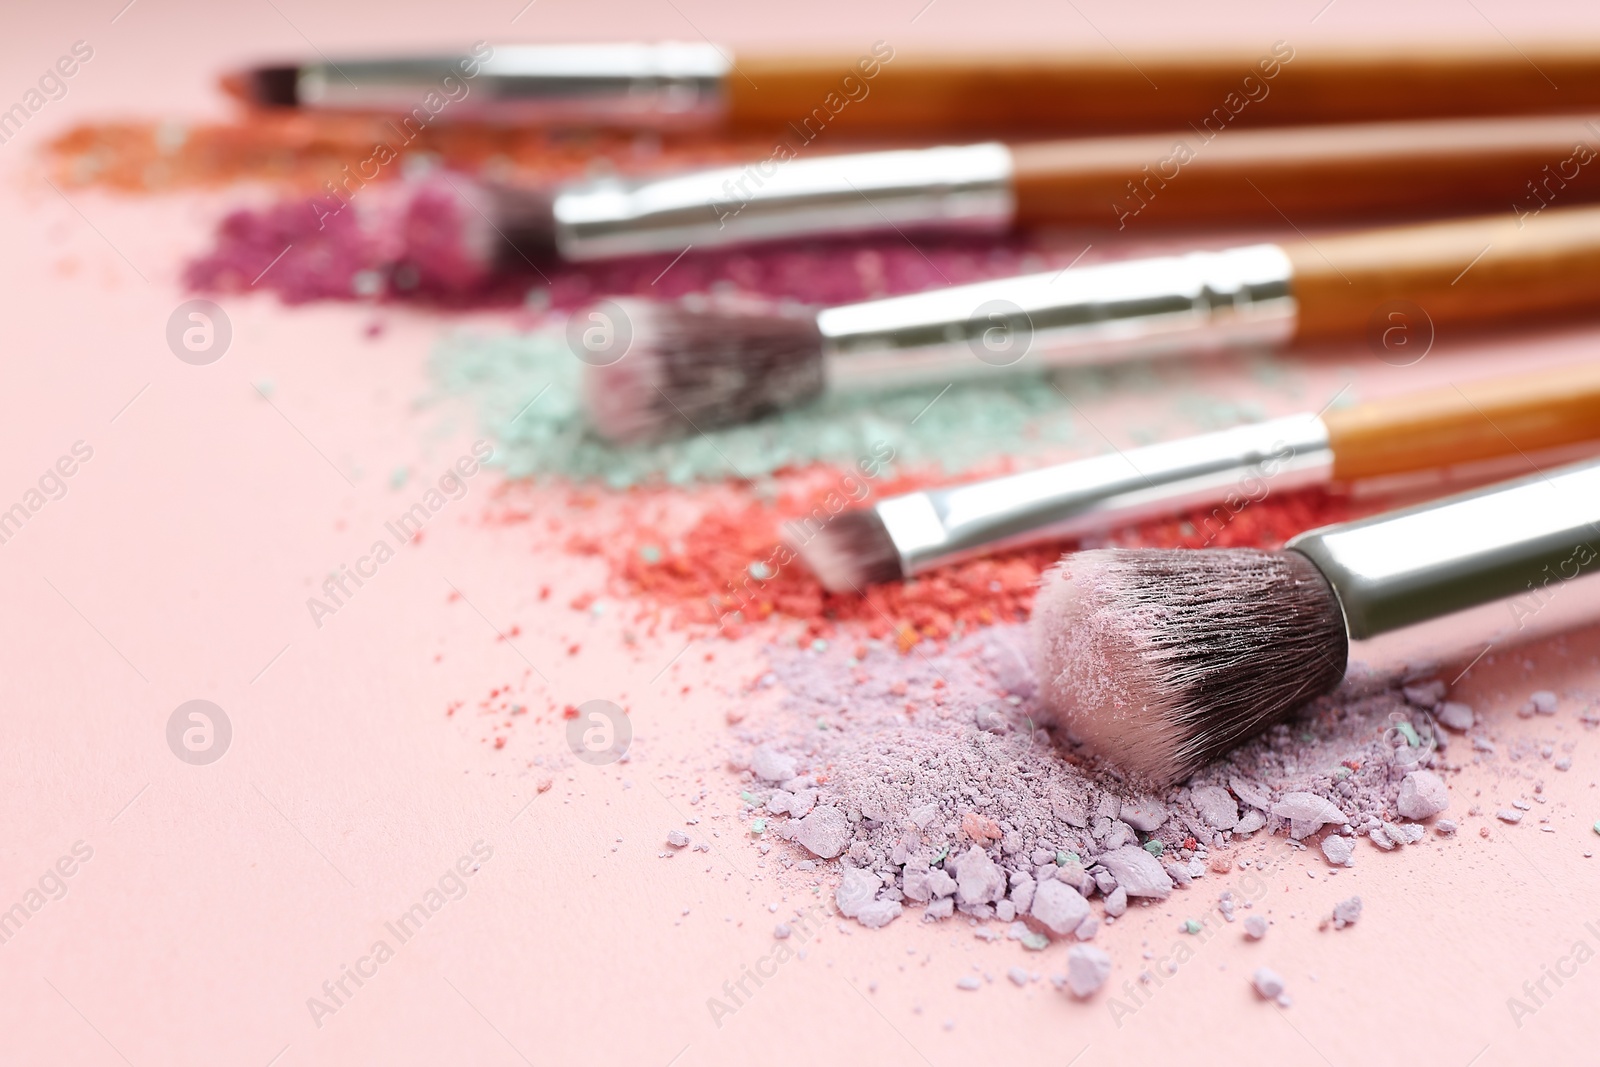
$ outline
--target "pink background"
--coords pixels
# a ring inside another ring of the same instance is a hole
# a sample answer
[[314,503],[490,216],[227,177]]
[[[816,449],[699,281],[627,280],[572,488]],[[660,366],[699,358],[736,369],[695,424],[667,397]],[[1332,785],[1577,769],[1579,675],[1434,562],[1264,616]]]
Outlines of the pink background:
[[[1363,843],[1354,869],[1330,875],[1319,857],[1291,861],[1261,906],[1277,922],[1265,943],[1246,946],[1230,928],[1119,1027],[1104,1001],[1072,1003],[1044,983],[1013,989],[1004,970],[1063,971],[1063,945],[1039,955],[977,940],[963,923],[826,931],[719,1028],[705,1003],[771,947],[771,925],[816,898],[773,877],[730,819],[738,783],[720,767],[725,699],[759,669],[759,641],[697,647],[651,685],[684,641],[670,632],[625,651],[615,613],[591,619],[565,607],[572,595],[601,586],[600,564],[543,548],[528,527],[486,528],[476,520],[495,483],[487,474],[318,630],[303,604],[329,570],[356,557],[471,441],[469,412],[416,408],[439,318],[391,310],[380,342],[361,337],[371,312],[341,305],[284,309],[268,298],[227,301],[235,338],[223,360],[205,368],[179,363],[163,340],[182,255],[202,247],[226,196],[131,199],[73,191],[70,204],[42,181],[37,152],[51,134],[85,118],[220,115],[215,73],[251,58],[471,41],[705,36],[735,45],[940,46],[1118,47],[1457,38],[1493,42],[1600,32],[1592,4],[1314,1],[1213,4],[934,0],[776,5],[680,0],[609,4],[538,0],[512,24],[521,0],[341,5],[292,0],[240,5],[101,0],[10,8],[0,40],[0,104],[8,105],[79,38],[95,56],[0,154],[0,288],[7,309],[0,411],[0,507],[10,506],[78,439],[95,454],[0,552],[0,827],[0,910],[12,906],[80,839],[94,854],[0,951],[0,1059],[9,1064],[616,1063],[651,1065],[776,1061],[1142,1063],[1160,1056],[1198,1062],[1498,1064],[1592,1060],[1600,964],[1587,964],[1519,1028],[1505,1004],[1580,939],[1600,950],[1600,908],[1593,903],[1596,740],[1576,722],[1600,681],[1594,633],[1476,667],[1457,694],[1488,713],[1503,756],[1450,780],[1462,834],[1385,856]],[[472,705],[531,665],[550,680],[524,687],[536,707],[607,697],[630,705],[636,737],[630,762],[601,769],[572,765],[536,798],[530,759],[564,753],[557,727],[518,728],[505,751],[492,751]],[[1299,368],[1306,394],[1327,397],[1346,380],[1364,397],[1589,354],[1599,331],[1478,344],[1397,370],[1359,351]],[[494,849],[462,900],[449,904],[319,1029],[305,1004],[481,838]],[[1120,986],[1229,883],[1215,878],[1102,932]],[[221,704],[234,724],[232,749],[207,768],[175,760],[163,736],[171,709],[195,697]],[[701,787],[698,835],[718,829],[717,851],[658,858]],[[1576,740],[1571,773],[1503,753],[1527,739]],[[1548,800],[1519,828],[1463,815],[1527,796],[1540,777]],[[1253,997],[1246,976],[1263,963],[1287,977],[1296,1005],[1281,1012]],[[1353,930],[1319,934],[1315,919],[1357,891],[1368,907]],[[1564,694],[1556,719],[1519,720],[1509,712],[1535,687]],[[954,984],[975,965],[997,980],[972,994]],[[392,490],[388,472],[405,464],[416,476]]]

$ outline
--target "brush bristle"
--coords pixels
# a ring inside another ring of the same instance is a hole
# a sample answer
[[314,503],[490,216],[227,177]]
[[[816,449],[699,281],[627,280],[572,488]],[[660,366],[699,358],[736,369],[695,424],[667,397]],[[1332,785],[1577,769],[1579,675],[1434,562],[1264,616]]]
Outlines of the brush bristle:
[[1157,785],[1175,782],[1338,684],[1345,672],[1349,644],[1338,599],[1316,566],[1298,553],[1241,549],[1195,550],[1107,549],[1068,554],[1045,575],[1034,607],[1033,626],[1043,703],[1073,735],[1130,772]]
[[592,362],[585,369],[585,397],[592,425],[603,437],[620,442],[639,442],[684,435],[745,422],[803,403],[819,395],[824,385],[822,340],[813,316],[719,310],[698,310],[637,300],[619,300],[631,338],[624,352],[605,365]]
[[248,99],[263,107],[295,107],[299,104],[298,95],[299,68],[294,66],[270,66],[256,68],[247,72],[239,86]]
[[826,590],[835,593],[859,592],[869,585],[900,580],[904,576],[900,554],[887,528],[874,508],[862,508],[842,512],[816,528],[810,520],[795,520],[785,525],[785,537]]
[[548,190],[487,182],[483,187],[481,200],[477,205],[494,230],[492,265],[498,270],[519,273],[538,270],[558,259],[553,208],[553,194]]

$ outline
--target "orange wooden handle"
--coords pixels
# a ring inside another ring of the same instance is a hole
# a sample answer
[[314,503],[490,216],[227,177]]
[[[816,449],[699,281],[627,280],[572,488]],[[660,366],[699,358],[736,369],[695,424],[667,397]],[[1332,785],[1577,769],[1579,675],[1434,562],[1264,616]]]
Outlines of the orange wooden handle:
[[1447,325],[1549,321],[1600,307],[1600,206],[1547,210],[1531,218],[1507,213],[1494,217],[1330,235],[1284,244],[1293,266],[1293,289],[1298,302],[1297,341],[1348,339],[1383,330],[1386,319],[1403,312],[1407,325],[1430,331]]
[[1600,361],[1545,372],[1477,382],[1372,402],[1323,414],[1335,458],[1333,476],[1340,481],[1439,468],[1600,439]]
[[918,54],[882,41],[851,54],[825,56],[740,54],[724,81],[731,125],[740,131],[794,131],[909,136],[966,134],[981,138],[1021,132],[1102,133],[1184,129],[1194,125],[1249,126],[1546,113],[1600,108],[1600,42],[1433,47],[1349,50],[1303,47],[1280,41],[1251,49],[1171,53]]
[[1537,212],[1552,198],[1568,205],[1600,197],[1600,122],[1588,115],[1211,131],[1199,128],[1174,133],[1019,144],[1012,148],[1018,224],[1064,224],[1112,228],[1192,222],[1281,224],[1284,216],[1299,224],[1374,215],[1442,215],[1506,209]]

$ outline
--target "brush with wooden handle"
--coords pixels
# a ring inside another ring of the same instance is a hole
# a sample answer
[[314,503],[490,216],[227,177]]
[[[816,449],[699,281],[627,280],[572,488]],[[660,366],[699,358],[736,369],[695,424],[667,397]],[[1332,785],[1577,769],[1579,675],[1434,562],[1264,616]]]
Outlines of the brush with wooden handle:
[[474,120],[623,124],[651,127],[718,127],[734,133],[780,133],[803,146],[821,135],[917,137],[1011,133],[1101,133],[1230,126],[1526,114],[1600,107],[1600,42],[1583,41],[1507,46],[1499,40],[1479,45],[1408,42],[1357,48],[1298,47],[1283,41],[1253,49],[1233,48],[1140,53],[973,51],[944,55],[902,53],[882,40],[851,54],[788,55],[735,52],[709,43],[493,45],[483,41],[456,54],[341,59],[257,67],[224,76],[224,89],[252,103],[314,110],[418,115],[422,123]]
[[1592,460],[1369,519],[1312,530],[1291,540],[1280,553],[1245,549],[1160,550],[1108,549],[1067,554],[1043,579],[1032,620],[1042,708],[1072,734],[1142,778],[1158,783],[1175,781],[1353,676],[1403,674],[1471,660],[1486,652],[1600,621],[1600,461]]
[[1306,413],[976,482],[903,494],[840,513],[824,524],[800,520],[786,525],[785,538],[830,593],[861,592],[870,584],[905,579],[970,556],[1100,531],[1190,509],[1209,509],[1199,525],[1214,536],[1241,510],[1271,492],[1418,472],[1454,470],[1465,474],[1495,461],[1569,450],[1600,451],[1600,366],[1598,362],[1408,394],[1318,414]]
[[1504,208],[1523,216],[1536,215],[1552,202],[1576,205],[1600,194],[1600,122],[1592,115],[1529,118],[1446,120],[1228,131],[1225,136],[1197,131],[1004,145],[1000,143],[784,158],[641,178],[601,177],[542,191],[509,183],[485,184],[464,217],[466,246],[489,250],[502,267],[550,256],[580,261],[814,237],[904,233],[983,233],[1054,225],[1118,231],[1130,226],[1279,224],[1285,215],[1300,224],[1378,216],[1441,216]]
[[1529,219],[1512,215],[1359,231],[1288,242],[1118,262],[977,283],[798,314],[657,303],[633,297],[606,301],[573,314],[567,334],[584,367],[587,411],[598,434],[617,441],[649,440],[745,421],[813,399],[825,391],[864,392],[1040,372],[1067,366],[1199,353],[1220,348],[1370,339],[1395,355],[1426,351],[1435,331],[1512,322],[1542,321],[1600,309],[1600,207],[1551,209]]

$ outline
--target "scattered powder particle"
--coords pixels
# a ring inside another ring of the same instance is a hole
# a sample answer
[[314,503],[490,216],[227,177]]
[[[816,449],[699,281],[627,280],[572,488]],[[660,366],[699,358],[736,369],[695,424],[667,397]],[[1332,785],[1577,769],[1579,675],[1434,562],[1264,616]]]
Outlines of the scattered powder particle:
[[1459,732],[1464,732],[1472,728],[1474,721],[1473,709],[1467,704],[1456,702],[1446,702],[1440,706],[1435,714],[1437,721],[1447,728]]
[[1173,886],[1173,881],[1158,861],[1143,848],[1129,845],[1101,855],[1099,861],[1116,880],[1118,887],[1126,891],[1128,896],[1167,899]]
[[1458,828],[1456,823],[1452,820],[1444,819],[1440,819],[1435,824],[1435,830],[1441,836],[1450,836],[1456,833]]
[[789,756],[776,751],[767,745],[756,749],[751,758],[750,768],[759,778],[772,782],[788,781],[796,776],[796,767],[795,760]]
[[1120,818],[1135,829],[1144,832],[1153,832],[1167,819],[1167,810],[1160,802],[1149,798],[1141,798],[1133,801],[1125,801],[1120,807]]
[[1332,924],[1335,929],[1342,929],[1357,922],[1360,917],[1362,909],[1362,902],[1360,896],[1354,896],[1335,905],[1332,915]]
[[1030,914],[1057,936],[1064,936],[1075,931],[1090,915],[1089,904],[1080,893],[1058,880],[1051,880],[1039,884],[1034,893]]
[[1290,837],[1300,840],[1313,834],[1327,824],[1342,824],[1348,821],[1340,809],[1324,797],[1308,792],[1294,792],[1286,795],[1271,808],[1271,814],[1291,821]]
[[843,877],[835,895],[836,904],[840,913],[851,918],[856,918],[862,908],[873,901],[882,884],[880,878],[873,872],[858,868],[845,868]]
[[1077,944],[1068,949],[1067,959],[1068,963],[1067,984],[1073,995],[1081,999],[1089,998],[1103,986],[1111,973],[1112,965],[1110,957],[1103,951],[1091,945]]
[[1275,972],[1264,966],[1256,970],[1252,976],[1252,983],[1255,990],[1261,998],[1274,1001],[1278,1000],[1285,995],[1286,987],[1284,980]]
[[844,814],[835,808],[826,806],[816,808],[799,822],[795,840],[815,855],[823,859],[833,859],[843,852],[850,837],[850,829]]
[[1012,983],[1019,987],[1025,987],[1031,980],[1029,973],[1021,967],[1013,966],[1007,970],[1007,976]]
[[786,939],[790,937],[792,933],[791,927],[785,923],[779,923],[774,927],[773,936],[777,939]]
[[1523,817],[1523,812],[1512,809],[1501,809],[1496,812],[1496,818],[1506,823],[1511,824],[1519,823]]
[[1243,925],[1245,935],[1252,940],[1259,940],[1265,937],[1268,931],[1268,922],[1264,917],[1257,915],[1246,916]]
[[1208,826],[1222,830],[1231,830],[1238,824],[1239,814],[1237,803],[1224,787],[1214,786],[1198,786],[1190,792],[1191,801]]
[[1106,914],[1114,918],[1121,917],[1127,910],[1128,893],[1125,887],[1120,885],[1107,896],[1104,907]]
[[1354,839],[1336,834],[1330,834],[1322,840],[1321,847],[1325,856],[1330,863],[1341,866],[1353,866],[1354,846]]
[[1192,935],[1198,934],[1203,928],[1198,921],[1190,919],[1185,921],[1180,928],[1180,932],[1186,933]]
[[1397,800],[1397,811],[1405,818],[1421,821],[1429,818],[1445,810],[1449,803],[1448,789],[1442,778],[1432,771],[1421,770],[1408,773],[1401,782]]
[[1554,692],[1547,690],[1540,690],[1530,694],[1529,702],[1537,714],[1555,715],[1558,704],[1558,698]]
[[669,831],[666,836],[666,842],[669,846],[678,849],[686,848],[690,843],[690,838],[683,832],[675,829]]
[[957,988],[966,991],[975,991],[981,989],[981,981],[975,976],[968,975],[960,978],[956,981]]

